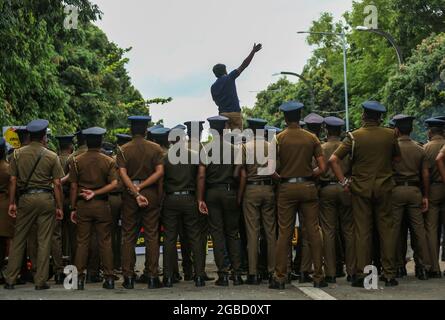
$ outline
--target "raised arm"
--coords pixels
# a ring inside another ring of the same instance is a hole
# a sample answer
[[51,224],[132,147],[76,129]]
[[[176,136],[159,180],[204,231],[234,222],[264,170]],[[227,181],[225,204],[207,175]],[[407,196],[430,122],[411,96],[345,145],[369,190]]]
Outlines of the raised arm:
[[256,53],[262,49],[262,44],[254,44],[252,50],[248,56],[243,62],[239,68],[237,69],[239,74],[241,74],[250,64],[252,60]]

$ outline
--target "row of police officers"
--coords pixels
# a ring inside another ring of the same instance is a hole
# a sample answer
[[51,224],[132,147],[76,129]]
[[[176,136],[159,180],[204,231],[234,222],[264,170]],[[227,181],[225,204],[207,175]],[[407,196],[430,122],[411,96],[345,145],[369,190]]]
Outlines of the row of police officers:
[[[375,101],[363,102],[363,125],[359,129],[343,134],[343,119],[310,114],[305,119],[306,130],[301,127],[303,104],[292,100],[280,106],[287,126],[284,130],[268,126],[263,119],[247,119],[252,140],[228,131],[228,118],[221,115],[207,119],[212,130],[209,142],[201,143],[202,121],[190,121],[175,127],[174,142],[169,139],[170,129],[159,126],[149,127],[150,116],[129,116],[131,135],[119,135],[115,156],[110,145],[102,141],[106,130],[97,126],[76,132],[78,148],[72,153],[72,136],[59,136],[59,155],[47,149],[47,120],[35,120],[26,125],[27,142],[7,156],[4,140],[0,140],[0,260],[2,264],[10,241],[8,264],[4,273],[5,289],[14,289],[23,276],[25,257],[30,256],[33,267],[33,280],[36,290],[48,289],[50,261],[52,256],[56,283],[63,283],[63,252],[68,253],[79,274],[77,288],[83,290],[86,282],[101,282],[100,269],[103,274],[103,288],[115,288],[116,269],[122,269],[124,289],[133,289],[136,282],[145,282],[149,288],[171,287],[181,279],[179,275],[177,243],[180,239],[184,280],[193,280],[198,288],[211,279],[206,273],[207,237],[211,235],[218,278],[214,284],[221,286],[249,284],[257,285],[266,279],[272,289],[284,289],[286,282],[299,278],[301,282],[312,281],[315,288],[321,288],[336,282],[336,277],[343,276],[343,264],[352,286],[362,287],[370,265],[376,266],[386,286],[395,286],[399,277],[406,275],[406,258],[408,233],[414,253],[416,277],[421,280],[440,277],[439,254],[442,224],[445,220],[445,140],[444,136],[445,118],[438,117],[427,120],[429,142],[423,146],[411,139],[414,117],[399,114],[392,119],[392,128],[380,126],[386,107]],[[136,258],[135,249],[140,229],[144,231],[145,273],[137,280],[135,270]],[[297,262],[292,262],[292,243],[297,217],[299,222]],[[163,231],[163,280],[159,279],[160,225]],[[247,279],[243,277],[243,258],[248,261]],[[323,127],[326,133],[325,143],[319,142]],[[187,160],[177,162],[172,159],[181,154]],[[260,161],[257,150],[266,157],[267,161]],[[253,161],[247,161],[253,153]]]

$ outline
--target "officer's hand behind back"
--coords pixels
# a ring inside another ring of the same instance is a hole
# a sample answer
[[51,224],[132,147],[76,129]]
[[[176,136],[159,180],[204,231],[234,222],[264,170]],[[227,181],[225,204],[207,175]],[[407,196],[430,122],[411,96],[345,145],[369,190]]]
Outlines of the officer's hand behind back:
[[9,207],[8,211],[8,215],[13,218],[16,218],[17,211],[17,207],[16,204],[10,204]]

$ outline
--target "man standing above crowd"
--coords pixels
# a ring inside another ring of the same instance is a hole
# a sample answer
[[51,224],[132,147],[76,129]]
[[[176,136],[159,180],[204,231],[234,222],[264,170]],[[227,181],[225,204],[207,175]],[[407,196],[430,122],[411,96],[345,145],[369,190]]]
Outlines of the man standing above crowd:
[[231,130],[237,129],[242,130],[243,126],[243,123],[240,105],[235,81],[250,64],[256,53],[262,49],[262,44],[254,44],[252,51],[239,68],[234,70],[228,74],[226,66],[223,64],[218,64],[213,67],[213,72],[217,78],[217,79],[211,88],[212,97],[219,109],[219,114],[228,118],[229,118],[228,125]]

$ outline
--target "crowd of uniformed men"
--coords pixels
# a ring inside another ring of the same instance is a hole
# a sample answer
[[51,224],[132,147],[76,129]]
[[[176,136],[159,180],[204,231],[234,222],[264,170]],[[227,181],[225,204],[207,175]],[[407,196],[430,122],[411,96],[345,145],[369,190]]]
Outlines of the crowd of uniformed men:
[[[441,277],[439,254],[442,225],[445,221],[445,117],[427,119],[428,142],[423,146],[410,138],[415,118],[399,114],[391,119],[391,127],[382,125],[382,115],[387,111],[379,102],[369,101],[363,103],[363,124],[358,130],[343,133],[343,119],[310,114],[302,119],[303,105],[295,100],[280,105],[287,126],[283,130],[268,126],[263,119],[246,119],[256,139],[246,140],[224,129],[242,129],[242,123],[221,115],[208,119],[213,136],[208,143],[201,143],[203,121],[190,121],[173,128],[180,133],[176,141],[169,141],[170,129],[158,125],[149,128],[150,116],[133,116],[129,118],[131,135],[117,134],[117,146],[104,142],[105,129],[95,127],[78,131],[74,136],[58,136],[58,154],[48,150],[47,120],[36,120],[16,129],[22,146],[8,153],[4,139],[0,139],[0,261],[2,269],[7,254],[7,264],[2,273],[5,290],[32,280],[37,290],[48,289],[51,260],[55,284],[63,284],[65,263],[75,265],[79,274],[78,289],[84,289],[85,283],[102,282],[105,289],[112,289],[118,274],[122,273],[124,289],[133,289],[136,283],[145,283],[150,288],[171,287],[180,280],[193,281],[198,288],[213,279],[206,274],[207,239],[211,235],[217,274],[216,285],[258,285],[267,280],[271,289],[282,289],[293,280],[313,283],[315,287],[324,287],[345,275],[353,286],[363,287],[366,265],[376,265],[386,286],[396,286],[398,278],[406,276],[407,238],[414,251],[415,275],[420,280]],[[224,157],[211,145],[222,136],[222,146],[242,151],[242,164],[205,160]],[[173,164],[167,150],[177,143],[184,144],[188,160],[201,153],[207,156],[204,160]],[[145,241],[145,270],[138,278],[135,272],[135,247],[141,227]],[[262,144],[267,153],[272,140],[277,155],[266,162],[246,162],[246,155]],[[297,215],[299,223],[297,252],[293,254],[292,245]],[[159,265],[161,228],[163,232],[163,251],[162,282]],[[177,244],[179,239],[181,250],[183,277],[179,273]],[[260,171],[271,164],[276,170]],[[192,127],[198,128],[198,135],[192,135]]]

